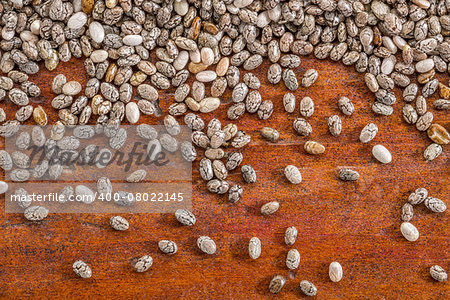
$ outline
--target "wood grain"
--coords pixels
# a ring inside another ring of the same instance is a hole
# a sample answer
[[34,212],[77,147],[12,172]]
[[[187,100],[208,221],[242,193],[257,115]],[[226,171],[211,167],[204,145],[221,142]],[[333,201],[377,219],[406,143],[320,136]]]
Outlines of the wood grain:
[[[435,215],[422,206],[416,207],[413,221],[422,235],[416,243],[407,242],[400,234],[400,209],[411,192],[419,187],[427,187],[429,194],[448,202],[450,169],[448,147],[444,147],[444,153],[434,161],[426,162],[421,154],[430,142],[427,136],[404,122],[401,117],[402,98],[398,90],[394,114],[389,117],[375,115],[370,108],[374,97],[363,84],[363,76],[343,64],[303,57],[301,65],[295,70],[299,78],[309,67],[319,70],[319,79],[310,89],[300,88],[295,92],[298,101],[306,95],[315,101],[315,113],[309,120],[314,130],[310,138],[326,146],[325,155],[312,156],[305,153],[302,146],[307,139],[296,135],[292,127],[293,120],[299,116],[298,109],[292,114],[284,113],[281,96],[287,91],[282,83],[274,86],[266,81],[267,62],[256,72],[262,83],[260,90],[264,100],[271,99],[275,108],[273,116],[267,121],[258,120],[256,115],[246,115],[234,123],[252,136],[252,142],[242,150],[245,164],[251,164],[257,172],[258,180],[254,185],[244,183],[237,169],[229,175],[230,181],[244,185],[244,198],[236,204],[227,203],[227,197],[209,194],[198,172],[198,160],[193,167],[193,209],[198,221],[191,229],[177,223],[173,214],[141,214],[125,215],[132,227],[126,232],[114,232],[107,223],[111,215],[95,214],[52,214],[39,224],[26,221],[21,214],[6,214],[2,204],[0,244],[0,297],[5,298],[78,298],[97,297],[101,298],[248,299],[276,298],[268,293],[269,280],[278,273],[289,279],[277,299],[303,298],[298,286],[302,279],[310,280],[318,287],[318,299],[444,299],[450,297],[448,283],[435,283],[428,274],[429,266],[437,264],[450,271],[448,212]],[[42,88],[42,95],[32,101],[42,104],[49,113],[50,125],[57,120],[56,111],[51,108],[51,80],[60,73],[85,85],[88,79],[81,60],[71,60],[51,72],[44,71],[30,78]],[[284,230],[290,226],[297,226],[300,235],[294,246],[301,252],[300,268],[289,272],[283,263],[289,247],[284,244]],[[146,254],[154,257],[154,264],[150,271],[139,275],[128,264],[131,258]],[[217,255],[207,256],[196,248],[196,238],[201,235],[209,235],[218,245]],[[387,147],[393,155],[393,163],[381,166],[371,155],[372,146],[379,143]],[[377,138],[368,144],[358,142],[359,132],[369,122],[375,122],[380,128]],[[303,174],[303,182],[294,187],[283,177],[283,168],[289,164],[297,165]],[[80,258],[92,267],[93,277],[87,280],[79,279],[72,271],[72,263]],[[339,114],[343,121],[343,133],[338,137],[332,137],[327,130],[326,119],[333,114]],[[350,166],[362,174],[358,182],[343,182],[337,179],[337,169],[342,166]],[[248,240],[254,236],[260,237],[263,247],[262,256],[253,262],[248,256]],[[175,240],[180,251],[174,256],[163,255],[156,247],[159,239]],[[354,116],[345,116],[336,108],[339,96],[346,96],[353,100],[356,110]],[[341,262],[344,272],[343,280],[337,284],[328,279],[328,265],[333,261]],[[259,130],[264,126],[272,126],[281,133],[278,143],[268,143],[260,137]],[[226,92],[221,109],[203,116],[208,120],[215,116],[227,124],[226,111],[230,104],[230,91]],[[260,205],[273,200],[280,201],[281,209],[272,216],[260,216]],[[427,102],[437,122],[450,130],[448,113],[434,110],[431,104],[436,95]],[[174,88],[160,94],[163,111],[172,103]],[[1,104],[11,119],[17,107],[6,101]],[[163,119],[143,116],[141,122],[160,125]]]

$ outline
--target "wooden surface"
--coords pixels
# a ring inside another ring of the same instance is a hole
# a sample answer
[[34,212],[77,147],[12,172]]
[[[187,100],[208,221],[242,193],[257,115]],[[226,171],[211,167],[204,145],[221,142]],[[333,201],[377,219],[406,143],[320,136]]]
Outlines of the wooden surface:
[[[295,93],[298,99],[295,113],[288,114],[283,111],[282,97],[286,90],[282,83],[274,86],[266,81],[267,62],[257,71],[263,87],[259,88],[264,100],[274,101],[274,114],[269,120],[261,121],[254,115],[247,114],[235,123],[252,136],[252,142],[242,150],[245,164],[251,164],[257,172],[258,180],[254,185],[244,184],[238,170],[231,172],[229,179],[244,186],[244,198],[236,204],[227,203],[227,196],[219,196],[208,193],[198,173],[198,160],[193,167],[193,202],[197,223],[190,229],[177,223],[173,214],[141,214],[125,215],[132,227],[126,233],[111,230],[108,220],[112,215],[92,214],[51,214],[41,223],[33,223],[24,219],[22,215],[1,213],[0,258],[0,294],[2,298],[86,297],[123,298],[259,299],[264,298],[290,299],[304,297],[298,288],[301,280],[310,280],[318,287],[318,299],[442,299],[450,297],[449,285],[432,281],[429,272],[430,265],[438,264],[450,271],[448,212],[435,215],[422,206],[416,207],[413,221],[421,235],[417,242],[408,242],[400,234],[400,209],[411,192],[419,187],[426,187],[430,194],[449,203],[449,178],[450,172],[448,146],[444,147],[444,153],[434,161],[426,162],[421,155],[430,142],[427,136],[404,122],[401,117],[402,99],[398,90],[394,113],[391,117],[375,116],[370,107],[374,97],[364,85],[362,75],[339,63],[302,58],[302,65],[295,70],[299,78],[309,67],[319,70],[319,80],[309,89],[299,88]],[[52,78],[60,73],[85,85],[87,78],[81,61],[72,60],[51,72],[44,72],[30,78],[42,88],[42,96],[33,101],[42,103],[50,113],[50,125],[57,120],[56,111],[50,107]],[[314,130],[310,138],[326,146],[325,155],[312,156],[305,153],[302,146],[307,139],[296,135],[291,124],[298,115],[298,101],[305,96],[310,96],[315,102],[315,113],[309,120]],[[302,254],[299,270],[289,272],[284,263],[289,247],[284,244],[284,230],[290,226],[297,226],[300,235],[294,246]],[[147,254],[154,258],[154,266],[147,272],[139,275],[130,268],[129,259]],[[210,256],[200,253],[195,244],[199,235],[207,235],[214,239],[218,247],[217,254]],[[370,153],[374,144],[384,144],[393,154],[393,163],[386,165],[379,164]],[[303,182],[295,186],[287,183],[282,169],[289,164],[298,165],[303,176]],[[368,144],[358,142],[360,130],[369,122],[375,122],[379,128],[378,136]],[[87,280],[79,278],[72,272],[72,263],[80,258],[92,267],[93,277]],[[333,114],[339,114],[343,121],[343,133],[338,137],[332,137],[327,130],[326,119]],[[337,169],[342,166],[350,166],[361,174],[360,180],[354,183],[337,180]],[[282,292],[276,296],[270,295],[268,289],[269,280],[278,273],[289,278]],[[248,240],[255,235],[262,240],[262,256],[253,262],[248,256]],[[336,108],[339,96],[346,96],[353,100],[356,110],[353,116],[345,116]],[[157,240],[170,239],[178,243],[179,251],[175,256],[164,255],[158,250]],[[343,266],[344,276],[340,283],[332,283],[328,277],[328,264],[336,260]],[[259,130],[264,126],[276,127],[281,136],[277,143],[268,143],[260,137]],[[259,209],[263,203],[275,200],[281,202],[280,210],[271,216],[260,216]],[[436,122],[450,129],[448,113],[435,111],[431,104],[436,95],[427,102]],[[203,115],[206,121],[215,116],[227,124],[226,111],[230,104],[225,104],[216,112]],[[164,112],[172,102],[174,88],[160,95]],[[17,108],[5,101],[0,104],[11,118]],[[161,119],[147,116],[140,121],[152,124],[161,124]],[[230,91],[226,92],[223,102],[229,103]]]

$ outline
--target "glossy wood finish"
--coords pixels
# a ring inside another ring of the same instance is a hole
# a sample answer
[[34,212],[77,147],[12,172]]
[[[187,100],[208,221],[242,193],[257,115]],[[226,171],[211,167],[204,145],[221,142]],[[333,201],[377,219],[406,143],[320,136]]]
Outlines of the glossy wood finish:
[[[130,221],[130,231],[114,232],[109,225],[110,215],[86,214],[51,214],[43,222],[35,224],[24,219],[22,215],[1,213],[0,258],[0,295],[5,298],[75,297],[132,298],[252,299],[273,298],[268,291],[269,280],[278,273],[289,279],[277,299],[289,299],[303,297],[298,287],[301,280],[310,280],[318,287],[318,299],[413,299],[444,299],[450,296],[448,284],[434,282],[429,275],[429,267],[437,263],[450,272],[448,212],[437,214],[431,213],[422,205],[416,208],[413,220],[421,235],[418,241],[413,243],[406,241],[399,232],[401,208],[410,193],[418,187],[426,187],[430,194],[449,203],[449,179],[450,171],[448,146],[444,147],[444,153],[434,161],[426,162],[421,155],[431,140],[401,119],[401,108],[404,103],[399,92],[394,114],[390,117],[376,116],[370,108],[374,97],[365,86],[362,75],[341,64],[304,57],[296,71],[298,78],[310,67],[319,70],[319,79],[310,89],[300,88],[295,92],[297,99],[296,111],[290,115],[283,111],[282,98],[286,90],[283,84],[271,85],[266,81],[267,63],[256,71],[262,83],[260,90],[264,100],[269,99],[274,102],[275,109],[272,117],[265,121],[258,120],[256,116],[247,114],[235,123],[252,136],[252,142],[242,150],[245,164],[251,164],[259,177],[254,185],[243,183],[238,169],[229,174],[230,181],[244,185],[244,198],[236,204],[229,204],[226,197],[208,193],[198,173],[198,160],[193,165],[194,212],[198,221],[192,228],[180,226],[172,214],[143,214],[123,215]],[[51,108],[51,80],[60,73],[85,85],[87,80],[82,61],[71,60],[51,72],[43,72],[30,78],[42,88],[42,96],[34,101],[41,102],[49,113],[50,125],[57,120],[56,111]],[[293,120],[299,116],[298,103],[303,96],[310,96],[315,102],[315,114],[308,119],[314,129],[310,138],[296,136],[292,126]],[[289,272],[285,265],[286,254],[290,248],[284,244],[284,230],[290,226],[296,226],[300,234],[294,246],[302,254],[299,270]],[[129,265],[129,259],[146,254],[153,256],[154,265],[147,273],[136,274]],[[371,148],[376,144],[384,144],[393,154],[393,163],[386,165],[379,164],[371,155]],[[207,235],[214,239],[218,247],[217,255],[207,256],[197,249],[196,240],[199,235]],[[296,186],[289,184],[283,175],[283,169],[288,163],[300,167],[304,182]],[[369,121],[379,125],[379,133],[371,143],[363,144],[358,141],[360,131]],[[79,279],[72,271],[72,263],[80,258],[92,267],[93,277],[87,280]],[[326,121],[331,114],[337,114],[343,119],[343,132],[338,138],[328,134]],[[342,182],[336,177],[340,166],[350,166],[362,174],[358,182]],[[309,156],[302,148],[307,138],[321,142],[326,148],[325,155]],[[253,262],[248,255],[248,240],[255,235],[262,240],[262,256]],[[169,239],[178,243],[179,251],[175,256],[167,256],[158,250],[157,243],[159,239]],[[345,116],[336,108],[339,96],[346,96],[353,100],[356,110],[353,116]],[[328,277],[328,265],[336,260],[343,266],[344,276],[340,283],[332,283]],[[265,126],[275,127],[281,134],[278,143],[269,143],[261,138],[259,130]],[[208,120],[215,116],[227,124],[226,111],[230,104],[230,90],[223,97],[224,104],[218,111],[201,116]],[[450,130],[449,113],[434,110],[431,104],[437,95],[427,101],[436,122]],[[280,210],[271,216],[260,216],[260,205],[273,200],[281,202]],[[165,111],[172,102],[174,88],[161,94],[161,105]],[[1,104],[10,119],[17,108],[7,101]],[[142,117],[141,122],[161,124],[162,118]]]

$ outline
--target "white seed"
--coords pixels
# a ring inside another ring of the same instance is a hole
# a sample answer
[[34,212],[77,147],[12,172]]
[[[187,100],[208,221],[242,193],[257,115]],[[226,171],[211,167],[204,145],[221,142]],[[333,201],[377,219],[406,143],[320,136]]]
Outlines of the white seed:
[[204,46],[201,50],[201,59],[202,63],[208,66],[212,64],[214,61],[214,53],[211,48],[205,47]]
[[196,74],[196,79],[201,82],[209,82],[214,81],[217,77],[217,73],[216,75],[215,71],[207,70],[206,71],[202,71]]
[[82,87],[80,83],[76,81],[69,81],[63,85],[62,90],[63,94],[70,96],[72,96],[76,95],[81,92]]
[[134,124],[138,122],[140,117],[140,112],[138,107],[136,103],[134,102],[129,102],[126,106],[126,117],[130,124]]
[[91,53],[90,57],[94,63],[100,63],[106,61],[106,60],[108,57],[108,52],[105,50],[96,50]]
[[197,47],[197,49],[189,51],[189,56],[190,60],[194,63],[200,63],[201,61],[201,56],[200,51]]
[[401,225],[400,229],[403,236],[409,241],[416,241],[419,237],[419,233],[417,229],[414,225],[409,222],[403,222]]
[[375,158],[382,163],[386,164],[391,162],[392,160],[392,158],[391,154],[384,146],[380,145],[375,145],[372,150],[372,153]]
[[132,46],[136,46],[141,44],[143,40],[142,36],[140,35],[125,35],[127,36],[123,37],[123,40],[122,40],[125,45]]
[[185,16],[187,13],[189,9],[189,5],[187,1],[183,0],[179,0],[181,1],[175,1],[173,5],[174,9],[174,10],[177,14],[181,16]]
[[0,195],[5,193],[8,189],[8,184],[4,181],[0,181]]
[[97,43],[101,43],[104,39],[105,34],[103,26],[98,22],[96,20],[89,25],[89,32],[92,39],[93,40]]
[[183,69],[187,64],[189,59],[189,55],[188,51],[184,50],[182,51],[180,51],[177,57],[172,64],[174,68],[178,71]]
[[87,22],[87,15],[83,12],[79,12],[74,14],[68,19],[67,26],[71,29],[79,29],[83,27]]
[[433,69],[434,67],[434,60],[431,58],[427,59],[425,59],[420,61],[416,63],[415,67],[417,72],[421,73],[425,73]]
[[329,274],[330,280],[334,282],[338,282],[342,279],[343,275],[343,270],[341,265],[337,262],[332,262],[329,266]]

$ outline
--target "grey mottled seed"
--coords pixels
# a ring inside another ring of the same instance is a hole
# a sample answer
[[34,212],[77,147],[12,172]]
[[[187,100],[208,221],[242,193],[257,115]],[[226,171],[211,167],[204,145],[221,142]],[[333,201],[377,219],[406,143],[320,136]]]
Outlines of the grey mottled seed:
[[289,268],[287,269],[293,270],[298,268],[300,261],[300,254],[297,249],[291,249],[288,253],[286,259],[286,266]]
[[342,122],[339,116],[335,115],[328,117],[328,126],[330,133],[334,136],[339,136],[342,130]]
[[256,259],[260,257],[261,253],[261,243],[260,239],[256,237],[252,237],[249,242],[249,255],[252,259]]
[[92,271],[90,267],[84,262],[80,260],[79,260],[75,262],[74,261],[73,268],[74,273],[80,277],[85,278],[90,278],[92,275]]
[[128,229],[129,228],[129,224],[127,220],[124,218],[120,216],[112,216],[110,220],[110,224],[113,229],[120,231],[124,231]]
[[297,227],[292,226],[290,227],[288,227],[285,232],[285,241],[286,245],[293,245],[295,242],[297,238],[298,232],[296,228]]
[[133,266],[136,272],[144,272],[148,270],[152,265],[153,264],[153,260],[151,256],[147,255],[141,257],[135,262],[134,266]]
[[427,197],[424,202],[426,207],[433,212],[435,212],[440,213],[445,211],[446,209],[446,204],[441,200],[437,198],[431,197]]
[[417,122],[418,116],[417,112],[416,111],[412,105],[408,104],[407,104],[403,106],[402,111],[402,115],[404,120],[409,124],[414,124]]
[[314,104],[313,100],[309,97],[304,97],[300,102],[300,114],[305,117],[309,117],[313,115],[314,111]]
[[342,113],[343,113],[346,115],[352,115],[354,112],[355,111],[354,106],[350,99],[346,97],[340,97],[340,99],[338,101],[338,106]]
[[302,136],[308,136],[310,135],[312,131],[312,127],[311,126],[305,119],[301,118],[296,118],[298,119],[294,120],[293,125],[294,128],[297,133]]
[[162,240],[158,242],[158,246],[161,251],[166,254],[172,255],[176,253],[177,251],[177,245],[175,242],[168,240]]
[[359,138],[362,143],[367,143],[374,139],[378,131],[378,129],[377,125],[373,123],[370,123],[364,127],[361,132]]
[[241,173],[243,178],[245,182],[250,183],[255,183],[257,178],[255,170],[249,165],[243,165],[241,168]]
[[48,209],[42,206],[29,206],[24,212],[24,216],[27,220],[34,221],[40,221],[47,217],[48,213],[49,213]]
[[200,250],[205,253],[210,255],[215,253],[217,249],[216,246],[215,242],[209,237],[207,236],[200,236],[197,240],[197,245]]
[[444,282],[447,281],[448,276],[444,269],[440,266],[439,265],[435,265],[430,268],[430,274],[433,279],[440,282]]
[[261,214],[264,215],[270,215],[276,212],[279,208],[279,204],[277,201],[273,201],[265,204],[261,207]]
[[301,82],[303,87],[309,87],[317,81],[318,76],[318,72],[314,69],[308,69],[304,74]]
[[294,94],[292,93],[286,93],[283,97],[283,102],[284,108],[286,112],[290,113],[294,112],[295,108],[296,98]]
[[354,170],[347,168],[343,168],[339,170],[339,178],[344,181],[354,181],[358,180],[360,176],[358,172]]
[[229,190],[229,194],[228,198],[229,202],[234,203],[235,203],[241,199],[242,197],[243,192],[243,188],[239,185],[233,185]]
[[175,212],[175,216],[178,221],[182,224],[187,226],[191,226],[195,224],[196,220],[195,216],[189,211],[185,209],[179,209]]
[[300,288],[303,293],[308,296],[315,296],[317,293],[317,289],[313,283],[309,281],[305,280],[302,280],[300,283]]
[[298,89],[298,82],[295,74],[293,70],[289,69],[287,69],[283,71],[282,77],[286,87],[287,88],[292,91],[294,91]]
[[413,215],[413,206],[409,203],[405,203],[402,207],[402,213],[401,217],[402,221],[407,222],[408,222],[412,219]]
[[269,290],[272,294],[276,294],[280,292],[284,286],[286,282],[286,280],[283,276],[279,275],[275,275],[277,276],[273,277],[269,285]]

